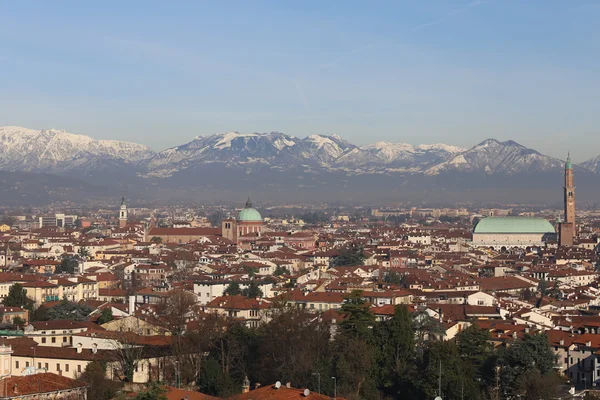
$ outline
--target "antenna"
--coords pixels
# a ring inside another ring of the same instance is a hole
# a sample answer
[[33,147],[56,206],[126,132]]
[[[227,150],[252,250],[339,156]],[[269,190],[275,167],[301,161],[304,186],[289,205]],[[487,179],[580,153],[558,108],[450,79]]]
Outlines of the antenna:
[[278,380],[275,384],[275,388],[278,389],[281,387],[281,382],[279,381]]
[[303,393],[305,397],[308,397],[310,393],[310,391],[307,387],[307,389],[305,389]]

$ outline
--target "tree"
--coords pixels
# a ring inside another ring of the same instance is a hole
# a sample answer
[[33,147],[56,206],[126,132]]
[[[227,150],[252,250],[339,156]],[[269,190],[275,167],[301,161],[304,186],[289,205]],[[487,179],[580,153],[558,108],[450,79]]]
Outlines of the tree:
[[114,319],[113,313],[111,308],[104,308],[106,309],[102,310],[101,314],[98,320],[98,323],[101,325],[111,321]]
[[314,381],[313,372],[319,372],[326,376],[331,355],[330,328],[327,323],[300,309],[282,307],[273,311],[272,320],[258,329],[257,347],[253,369],[259,382],[271,382],[279,380],[289,381],[300,387],[309,387]]
[[[456,344],[450,341],[433,341],[428,343],[427,347],[420,362],[416,385],[420,388],[421,393],[420,398],[425,398],[432,399],[438,395],[445,399],[454,399],[477,400],[483,397],[478,385],[474,378],[473,371],[462,361]],[[442,393],[438,393],[438,384],[441,373],[441,387]]]
[[278,265],[277,266],[273,274],[275,276],[288,275],[289,273],[288,269],[285,267]]
[[106,378],[106,365],[97,361],[93,361],[88,363],[83,373],[79,378],[79,380],[85,383],[90,387],[87,395],[87,400],[108,400],[116,397],[121,385],[117,382]]
[[476,324],[472,324],[457,334],[456,340],[461,358],[468,360],[473,364],[479,366],[490,356],[493,351],[493,345],[489,342],[490,338],[489,330],[479,328]]
[[158,382],[152,382],[147,388],[147,389],[138,393],[134,398],[134,400],[167,400],[166,394],[166,389],[162,387]]
[[347,295],[341,308],[341,312],[345,315],[345,317],[340,324],[340,328],[343,333],[350,336],[354,336],[369,340],[372,338],[372,328],[375,323],[375,316],[369,309],[369,304],[362,297],[362,291],[356,290]]
[[242,290],[242,295],[249,298],[259,298],[263,297],[263,293],[261,289],[259,287],[254,280],[251,280],[250,285],[249,283],[248,288]]
[[[527,335],[522,339],[516,341],[507,349],[499,355],[498,364],[500,368],[500,379],[503,392],[510,394],[514,394],[525,387],[527,383],[519,380],[529,372],[536,371],[543,376],[554,374],[553,368],[556,360],[556,356],[548,344],[548,340],[545,334],[537,334],[535,335]],[[530,375],[533,379],[537,379],[534,375]]]
[[23,285],[19,283],[14,283],[9,289],[8,295],[5,297],[3,302],[5,306],[10,307],[20,307],[24,308],[33,302],[26,297],[26,291],[23,286]]
[[181,336],[185,330],[187,321],[190,317],[196,304],[196,296],[191,292],[183,290],[173,290],[167,300],[161,313],[162,315],[161,319],[165,324],[173,336]]
[[153,243],[160,244],[164,241],[163,240],[161,237],[155,236],[151,238],[151,242]]
[[57,305],[53,307],[48,309],[46,313],[46,320],[63,320],[67,319],[77,321],[82,321],[86,320],[89,315],[93,310],[87,305],[66,301],[68,300],[63,300]]
[[365,257],[362,247],[358,246],[357,246],[341,250],[339,255],[333,259],[332,263],[332,267],[352,266],[363,265]]
[[13,318],[13,324],[20,328],[22,328],[26,323],[26,321],[20,317],[18,316],[17,316]]
[[229,284],[226,289],[225,289],[223,294],[226,295],[233,296],[242,294],[241,289],[239,283],[234,281]]
[[412,324],[412,318],[406,306],[396,306],[394,314],[392,318],[377,325],[375,329],[376,340],[379,350],[379,365],[381,369],[380,384],[383,390],[391,396],[398,397],[401,393],[405,396],[414,391],[413,383],[411,377],[414,377],[414,365],[416,356],[415,349],[415,335]]
[[86,258],[90,257],[90,253],[87,247],[80,247],[78,251],[78,256],[81,258]]
[[199,386],[201,392],[212,396],[223,397],[229,396],[235,393],[236,389],[233,380],[229,374],[223,372],[219,365],[219,363],[214,357],[209,357],[203,367],[200,375]]
[[75,269],[78,265],[78,261],[76,257],[68,255],[63,257],[60,264],[56,266],[55,271],[57,274],[61,273],[74,274],[75,270]]
[[418,311],[413,314],[413,328],[415,332],[415,347],[418,353],[422,354],[427,344],[431,341],[443,337],[445,333],[445,329],[439,320],[430,316],[426,311]]

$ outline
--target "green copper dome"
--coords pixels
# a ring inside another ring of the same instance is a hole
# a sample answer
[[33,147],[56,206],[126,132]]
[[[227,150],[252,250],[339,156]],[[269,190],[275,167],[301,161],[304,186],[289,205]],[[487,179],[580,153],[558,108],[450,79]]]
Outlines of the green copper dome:
[[529,217],[488,217],[480,220],[474,230],[474,233],[488,234],[489,233],[521,234],[523,233],[538,234],[555,233],[555,230],[552,224],[547,220],[543,218]]
[[251,207],[253,206],[249,198],[246,203],[245,207],[239,214],[238,218],[238,222],[262,222],[263,220],[261,215],[255,208]]

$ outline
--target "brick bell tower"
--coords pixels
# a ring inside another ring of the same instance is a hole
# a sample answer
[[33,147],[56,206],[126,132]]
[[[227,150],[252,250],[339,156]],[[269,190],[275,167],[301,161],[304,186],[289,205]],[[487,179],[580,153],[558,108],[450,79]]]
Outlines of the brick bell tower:
[[565,164],[564,179],[564,222],[560,223],[559,242],[560,246],[569,246],[573,245],[574,240],[576,233],[576,206],[575,197],[574,174],[570,153]]

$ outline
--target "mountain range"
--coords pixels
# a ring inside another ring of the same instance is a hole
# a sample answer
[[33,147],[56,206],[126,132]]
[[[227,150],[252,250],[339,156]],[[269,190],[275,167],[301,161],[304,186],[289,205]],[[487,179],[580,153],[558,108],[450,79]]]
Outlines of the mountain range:
[[[293,192],[308,198],[334,198],[344,193],[359,197],[375,197],[387,194],[391,197],[423,198],[442,193],[446,199],[449,193],[461,194],[466,189],[473,193],[498,188],[514,188],[518,192],[542,189],[560,185],[560,172],[564,166],[564,161],[545,155],[512,141],[486,140],[468,149],[444,144],[417,145],[383,142],[360,146],[355,145],[336,135],[312,135],[301,138],[278,132],[249,134],[233,132],[197,137],[185,144],[157,152],[143,145],[115,140],[99,140],[54,129],[38,130],[8,126],[0,128],[0,170],[6,173],[41,173],[67,177],[78,182],[105,188],[105,192],[116,191],[134,193],[147,199],[159,194],[177,195],[183,200],[198,199],[199,193],[237,192],[241,193],[256,192],[271,198],[291,196]],[[581,183],[600,181],[600,156],[576,166]],[[489,198],[498,198],[492,193]]]

